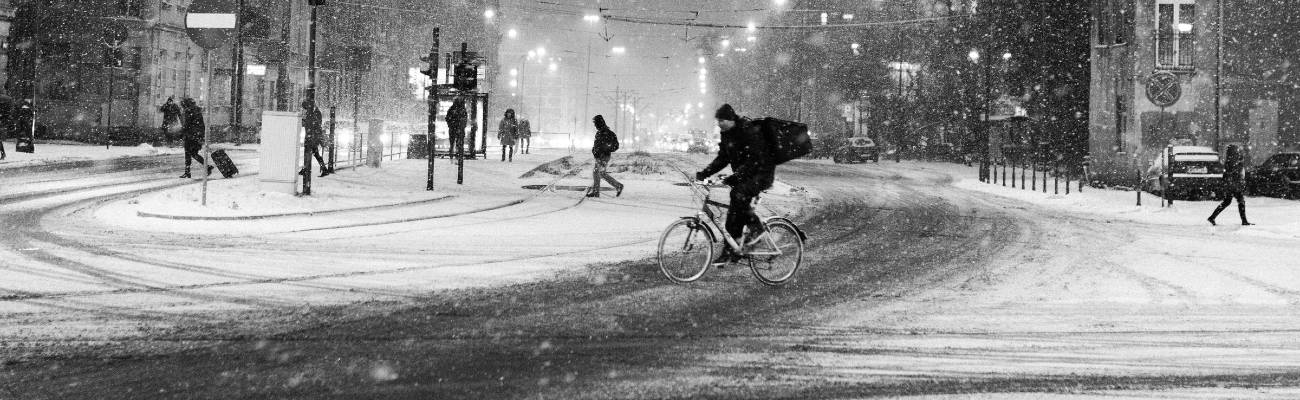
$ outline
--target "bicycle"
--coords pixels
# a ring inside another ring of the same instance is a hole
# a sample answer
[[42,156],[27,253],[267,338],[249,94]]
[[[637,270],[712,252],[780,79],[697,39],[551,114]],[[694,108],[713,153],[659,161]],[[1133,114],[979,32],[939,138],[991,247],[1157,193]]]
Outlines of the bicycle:
[[[714,249],[720,240],[748,264],[755,278],[765,285],[778,286],[789,280],[801,265],[806,235],[791,221],[781,216],[770,216],[762,219],[766,230],[761,241],[750,248],[744,248],[719,226],[720,209],[729,205],[710,200],[711,181],[697,182],[689,176],[685,176],[695,195],[703,199],[700,210],[693,216],[682,217],[668,226],[660,238],[658,248],[658,263],[665,277],[675,283],[688,283],[699,279],[713,263]],[[755,196],[754,203],[760,200]]]

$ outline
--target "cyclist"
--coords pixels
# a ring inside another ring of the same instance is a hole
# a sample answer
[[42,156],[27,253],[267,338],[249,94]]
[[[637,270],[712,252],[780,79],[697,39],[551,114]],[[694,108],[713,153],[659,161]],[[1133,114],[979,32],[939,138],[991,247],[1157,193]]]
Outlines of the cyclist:
[[[764,231],[762,222],[755,213],[751,203],[761,192],[771,187],[774,181],[775,167],[769,152],[770,145],[758,127],[745,118],[740,117],[729,104],[724,104],[716,111],[715,116],[721,135],[718,154],[712,162],[695,176],[697,180],[704,180],[729,165],[733,173],[722,181],[731,187],[730,202],[725,227],[729,235],[745,248],[758,243]],[[732,252],[729,246],[724,246],[723,252],[712,262],[715,266],[738,260],[739,255]],[[746,239],[741,239],[745,225],[749,227],[750,236]]]

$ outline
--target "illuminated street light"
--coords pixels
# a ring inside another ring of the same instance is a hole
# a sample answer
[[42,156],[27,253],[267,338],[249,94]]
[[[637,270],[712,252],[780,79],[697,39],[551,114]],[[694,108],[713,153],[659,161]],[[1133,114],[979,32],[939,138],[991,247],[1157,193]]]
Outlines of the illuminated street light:
[[616,46],[611,49],[612,53],[619,54],[623,54],[626,52],[626,48],[622,46]]
[[820,19],[821,25],[827,25],[828,21],[828,14],[824,12],[820,14]]
[[756,31],[756,25],[753,21],[749,21],[747,25],[747,29],[749,32],[753,32]]
[[510,87],[517,87],[518,85],[518,80],[516,79],[511,79],[510,83]]
[[513,77],[518,76],[518,72],[519,72],[517,68],[511,68],[510,71],[510,75]]
[[702,56],[701,55],[698,59],[698,63],[700,64],[704,64],[706,62],[706,58]]
[[529,52],[528,50],[527,57],[528,59],[532,59],[536,57],[537,55],[537,53],[535,51],[531,50]]
[[1012,58],[1012,54],[1009,52],[1002,54],[1002,58],[1005,60],[1009,60]]
[[782,6],[785,5],[786,1],[784,0],[774,0],[774,4],[778,6]]
[[721,42],[721,44],[722,48],[726,49],[727,48],[731,45],[731,43],[729,39],[723,39]]
[[557,63],[553,62],[551,62],[548,67],[548,70],[551,72],[555,72],[558,68],[558,67]]
[[756,42],[756,39],[758,39],[754,36],[748,36],[746,40],[751,43]]
[[980,55],[978,51],[974,49],[972,49],[968,54],[968,58],[973,62],[978,62],[980,57]]
[[484,11],[484,17],[488,19],[491,19],[495,17],[495,10],[491,8],[489,8]]
[[536,55],[540,58],[541,57],[545,57],[546,51],[547,50],[543,47],[538,47],[536,51]]
[[585,21],[595,23],[593,22],[598,22],[602,19],[599,15],[593,14],[586,14],[588,15],[584,15],[583,20]]
[[517,30],[513,28],[512,28],[508,30],[507,35],[508,38],[513,39],[517,38],[518,34]]

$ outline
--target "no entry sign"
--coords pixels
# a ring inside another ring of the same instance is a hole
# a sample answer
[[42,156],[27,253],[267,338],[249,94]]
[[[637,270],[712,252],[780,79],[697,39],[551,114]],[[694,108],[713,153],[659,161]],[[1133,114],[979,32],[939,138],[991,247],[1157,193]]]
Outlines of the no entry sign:
[[198,45],[206,49],[213,49],[221,47],[230,40],[233,35],[236,24],[238,7],[234,0],[195,0],[188,8],[185,21],[187,35]]

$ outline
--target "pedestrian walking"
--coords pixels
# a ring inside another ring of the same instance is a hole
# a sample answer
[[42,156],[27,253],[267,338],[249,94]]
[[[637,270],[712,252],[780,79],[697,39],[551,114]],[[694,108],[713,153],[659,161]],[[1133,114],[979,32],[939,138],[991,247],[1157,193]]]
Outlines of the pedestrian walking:
[[456,155],[463,155],[464,147],[465,129],[468,122],[468,115],[464,99],[457,97],[453,102],[452,106],[448,109],[446,117],[449,133],[449,157],[454,151]]
[[[754,198],[773,185],[776,165],[769,151],[770,145],[757,126],[753,126],[749,120],[738,116],[729,104],[723,104],[714,115],[721,133],[721,140],[716,158],[694,177],[698,180],[703,180],[729,166],[733,173],[722,181],[731,187],[729,205],[725,228],[730,236],[745,247],[758,243],[765,230],[763,223],[756,215],[751,204]],[[714,266],[734,261],[737,257],[727,245],[722,252],[713,262]],[[749,228],[748,239],[742,238],[745,227]]]
[[532,134],[531,130],[530,121],[526,118],[524,118],[519,121],[518,136],[520,141],[519,145],[521,154],[529,154],[530,143]]
[[[182,111],[182,126],[181,130],[185,155],[185,171],[179,178],[191,178],[191,162],[196,159],[200,165],[207,165],[206,160],[198,152],[202,150],[206,126],[201,109],[192,98],[184,98],[181,103]],[[208,165],[205,173],[210,175],[214,167]]]
[[518,124],[514,109],[507,109],[499,125],[498,134],[498,138],[502,146],[502,162],[508,161],[512,162],[516,142],[518,135]]
[[1213,225],[1217,225],[1215,220],[1220,213],[1227,208],[1234,198],[1236,199],[1242,226],[1254,225],[1247,220],[1244,198],[1245,184],[1244,158],[1238,145],[1232,144],[1227,147],[1225,155],[1225,169],[1221,185],[1222,201],[1213,212],[1207,220]]
[[602,179],[610,183],[616,189],[616,197],[620,196],[624,188],[622,184],[607,173],[607,167],[613,153],[619,149],[619,141],[616,135],[607,125],[602,115],[596,115],[593,119],[594,126],[597,130],[592,148],[592,153],[594,158],[593,175],[593,183],[588,190],[587,197],[600,197]]
[[160,138],[169,144],[173,143],[175,135],[181,132],[182,125],[181,120],[182,114],[182,110],[180,106],[175,103],[173,96],[169,96],[165,104],[158,109],[164,118],[160,127]]
[[[322,125],[322,113],[312,100],[304,100],[301,104],[303,111],[301,123],[305,130],[304,144],[306,151],[311,153],[320,165],[321,174],[319,176],[324,177],[333,173],[333,170],[324,162],[320,149],[323,144],[324,131]],[[301,175],[305,176],[311,172],[305,167],[298,172]]]

